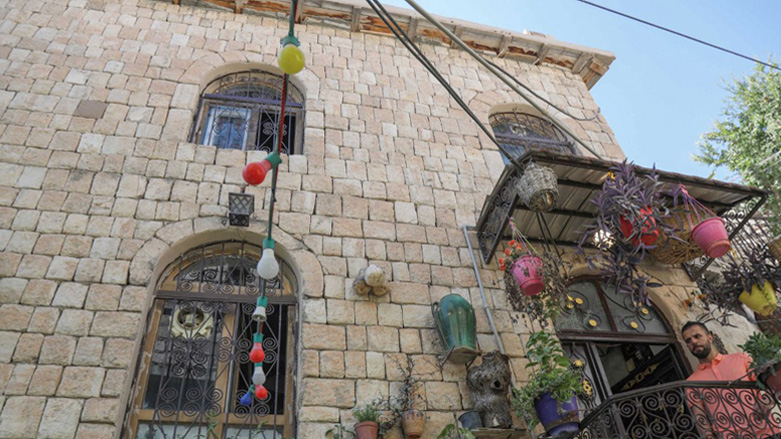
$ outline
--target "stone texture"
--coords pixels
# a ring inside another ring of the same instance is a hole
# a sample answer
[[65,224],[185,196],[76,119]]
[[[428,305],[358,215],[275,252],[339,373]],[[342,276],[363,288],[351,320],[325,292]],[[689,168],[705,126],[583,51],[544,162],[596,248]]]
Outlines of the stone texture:
[[41,422],[37,437],[41,439],[68,439],[73,438],[78,427],[80,414],[82,409],[82,401],[77,399],[63,398],[52,398],[47,400],[46,406],[43,417],[44,421]]
[[97,367],[84,367],[72,366],[65,368],[60,385],[57,391],[57,396],[83,398],[100,396],[100,392],[103,381],[105,370]]
[[33,438],[37,436],[38,428],[44,409],[46,402],[46,398],[42,397],[22,396],[16,396],[7,398],[0,416],[0,437],[14,439]]

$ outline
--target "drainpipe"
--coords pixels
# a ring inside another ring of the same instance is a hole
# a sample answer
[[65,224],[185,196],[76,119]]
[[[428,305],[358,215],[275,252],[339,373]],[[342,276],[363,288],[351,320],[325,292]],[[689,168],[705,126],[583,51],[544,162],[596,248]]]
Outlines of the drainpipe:
[[505,354],[504,346],[500,338],[494,322],[491,310],[488,305],[483,285],[476,260],[473,253],[473,249],[468,234],[466,225],[463,225],[462,228],[469,251],[470,257],[472,261],[480,292],[481,297],[487,317],[497,345],[501,353]]

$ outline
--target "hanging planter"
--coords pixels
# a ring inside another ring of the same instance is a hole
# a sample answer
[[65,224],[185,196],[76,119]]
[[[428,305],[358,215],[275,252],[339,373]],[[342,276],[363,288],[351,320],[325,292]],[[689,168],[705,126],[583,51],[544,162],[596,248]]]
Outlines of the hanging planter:
[[697,245],[710,257],[715,258],[721,257],[729,251],[731,247],[728,234],[723,219],[719,217],[713,217],[700,222],[692,231],[692,238]]
[[774,312],[777,306],[776,293],[772,284],[766,280],[761,288],[756,284],[752,285],[750,293],[744,290],[739,296],[738,300],[760,315],[767,316]]
[[408,410],[402,413],[401,421],[402,427],[407,439],[417,439],[421,437],[425,426],[426,416],[424,412],[417,410]]
[[516,260],[512,267],[512,272],[514,279],[525,295],[530,296],[534,296],[540,293],[544,288],[544,281],[540,273],[542,266],[542,260],[538,257],[534,255],[525,255]]
[[550,168],[537,165],[533,162],[529,162],[526,166],[523,174],[518,183],[517,188],[520,199],[530,210],[537,212],[547,212],[554,208],[559,197],[558,184],[558,178],[554,171]]
[[462,296],[453,293],[445,296],[438,302],[434,302],[431,306],[434,322],[440,338],[448,353],[447,358],[455,362],[467,362],[473,359],[478,353],[476,346],[476,321],[474,309]]
[[[635,236],[632,240],[632,244],[636,246],[641,242],[649,246],[654,244],[657,240],[659,236],[659,231],[656,220],[654,217],[654,212],[652,206],[646,206],[639,210],[638,220],[642,225],[639,237]],[[619,228],[626,239],[632,237],[634,230],[633,222],[627,218],[628,214],[619,216]]]

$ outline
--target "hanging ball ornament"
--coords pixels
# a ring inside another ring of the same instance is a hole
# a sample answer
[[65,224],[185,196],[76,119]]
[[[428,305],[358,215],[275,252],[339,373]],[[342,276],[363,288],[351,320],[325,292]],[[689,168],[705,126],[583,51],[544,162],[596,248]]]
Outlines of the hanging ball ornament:
[[302,70],[305,64],[304,54],[296,44],[289,42],[282,48],[278,57],[278,65],[282,71],[289,75],[293,75],[296,74]]
[[255,393],[256,398],[263,400],[267,398],[268,396],[268,390],[263,386],[256,386]]
[[253,394],[252,390],[249,390],[242,396],[240,400],[240,404],[244,406],[250,406],[252,402],[252,394]]
[[262,347],[262,343],[255,342],[253,347],[251,351],[249,356],[252,363],[258,364],[263,362],[265,358],[265,353]]
[[262,162],[252,162],[245,166],[242,172],[243,179],[249,184],[254,186],[261,184],[264,180],[268,171]]

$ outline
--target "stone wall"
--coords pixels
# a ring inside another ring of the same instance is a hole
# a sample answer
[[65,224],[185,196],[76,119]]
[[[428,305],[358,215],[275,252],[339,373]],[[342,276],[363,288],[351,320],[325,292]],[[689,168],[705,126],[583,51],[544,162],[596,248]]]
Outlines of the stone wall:
[[[259,155],[187,143],[200,89],[218,75],[251,67],[273,69],[278,42],[286,29],[286,21],[147,0],[13,0],[0,3],[0,304],[0,438],[111,438],[119,435],[146,313],[163,255],[194,233],[226,234],[227,193],[242,188],[241,167]],[[463,295],[477,305],[480,348],[495,349],[461,226],[473,225],[503,166],[498,151],[395,39],[311,25],[296,26],[309,66],[294,79],[306,96],[304,154],[286,158],[281,168],[275,216],[284,249],[302,274],[301,327],[297,385],[300,438],[318,437],[335,422],[351,423],[350,407],[397,389],[399,367],[411,355],[417,373],[424,375],[430,420],[424,437],[432,437],[455,411],[469,407],[464,365],[435,365],[442,350],[434,331],[429,305],[451,291]],[[485,122],[494,106],[522,102],[463,53],[444,46],[422,47]],[[495,59],[539,93],[580,115],[597,108],[582,80],[564,69]],[[499,331],[517,377],[522,378],[522,325],[513,322],[494,266],[480,271]],[[354,296],[349,287],[359,270],[371,262],[383,267],[392,279],[391,294],[377,299]],[[607,158],[624,157],[605,121],[578,122],[556,116]],[[266,186],[248,190],[257,196],[252,228],[262,234],[267,213]]]

